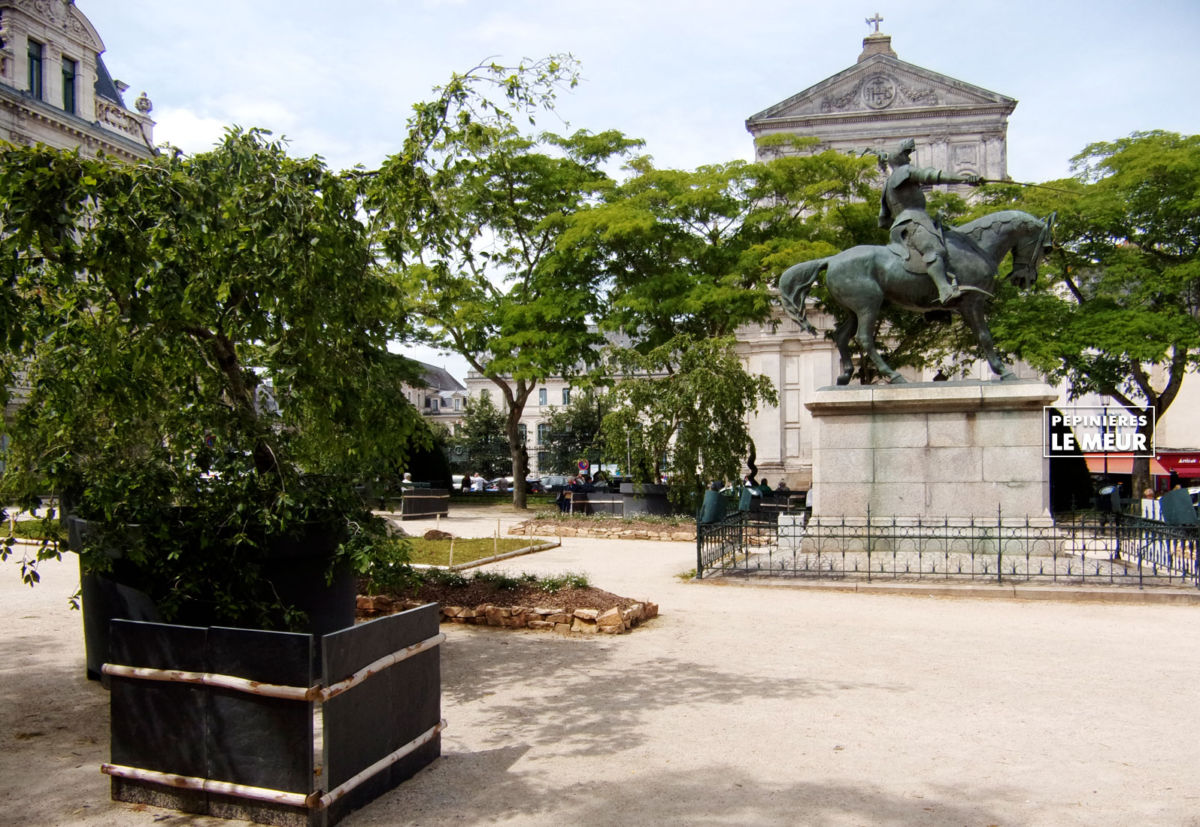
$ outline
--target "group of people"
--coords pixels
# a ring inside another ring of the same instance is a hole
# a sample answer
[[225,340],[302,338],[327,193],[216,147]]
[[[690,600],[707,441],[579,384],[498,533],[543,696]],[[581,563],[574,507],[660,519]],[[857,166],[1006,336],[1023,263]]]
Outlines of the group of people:
[[1155,520],[1174,525],[1197,525],[1200,521],[1190,493],[1183,485],[1177,474],[1171,474],[1170,489],[1157,498],[1153,489],[1148,488],[1143,491],[1141,503],[1141,516],[1145,519]]
[[568,478],[566,485],[558,491],[555,502],[561,513],[565,513],[571,510],[572,495],[577,492],[589,492],[595,490],[595,486],[591,477],[585,474]]
[[[755,500],[761,503],[763,499],[780,494],[790,494],[786,481],[781,481],[776,489],[772,489],[767,479],[755,483],[753,476],[746,475],[737,490],[738,498],[737,510],[742,511],[756,510]],[[728,488],[720,481],[713,481],[706,492],[697,514],[698,522],[704,524],[719,522],[726,514],[726,495],[734,494],[734,489]]]

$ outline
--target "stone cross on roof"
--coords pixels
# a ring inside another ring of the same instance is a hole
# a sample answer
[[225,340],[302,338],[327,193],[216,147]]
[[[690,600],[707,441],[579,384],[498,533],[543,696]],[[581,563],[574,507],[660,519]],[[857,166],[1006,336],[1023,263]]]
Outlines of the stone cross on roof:
[[875,29],[874,33],[879,34],[879,24],[884,20],[877,11],[872,18],[866,18],[865,22],[869,25],[874,24]]

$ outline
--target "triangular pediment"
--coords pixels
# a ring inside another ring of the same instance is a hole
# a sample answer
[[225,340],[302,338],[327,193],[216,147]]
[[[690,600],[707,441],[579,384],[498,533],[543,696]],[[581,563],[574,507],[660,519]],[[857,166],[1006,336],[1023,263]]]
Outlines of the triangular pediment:
[[857,64],[804,90],[750,117],[747,125],[761,121],[894,111],[951,108],[969,108],[977,106],[1016,106],[1014,99],[883,54],[869,57]]

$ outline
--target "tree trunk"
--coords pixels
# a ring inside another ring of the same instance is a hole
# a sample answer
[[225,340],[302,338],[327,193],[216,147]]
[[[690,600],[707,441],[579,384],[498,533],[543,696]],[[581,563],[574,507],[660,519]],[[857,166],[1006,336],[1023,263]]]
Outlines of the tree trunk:
[[521,413],[515,406],[510,406],[506,421],[506,431],[512,467],[513,483],[512,489],[514,509],[527,509],[527,501],[526,478],[528,474],[528,457],[525,445],[521,442],[519,428]]
[[[1130,496],[1134,500],[1141,498],[1144,490],[1153,488],[1149,457],[1135,457],[1132,466],[1132,476]],[[1145,424],[1138,426],[1137,433],[1143,436],[1147,446],[1151,446],[1154,434],[1152,423],[1148,419]]]

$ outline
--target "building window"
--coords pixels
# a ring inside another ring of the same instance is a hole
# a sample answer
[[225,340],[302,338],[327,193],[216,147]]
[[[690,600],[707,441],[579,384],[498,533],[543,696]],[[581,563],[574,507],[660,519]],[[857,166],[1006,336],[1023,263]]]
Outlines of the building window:
[[28,42],[28,85],[30,94],[35,98],[42,99],[44,91],[43,82],[43,61],[44,45],[31,39]]
[[562,403],[564,407],[570,405],[570,388],[562,388]]
[[76,88],[77,62],[64,57],[62,63],[63,110],[70,114],[77,114]]
[[439,410],[439,400],[433,398],[430,402],[431,411],[436,414]]
[[480,397],[481,401],[486,401],[490,399],[490,393],[489,389],[481,389],[480,393]]
[[542,424],[538,424],[537,429],[537,443],[539,446],[544,445],[549,441],[549,425],[544,423]]
[[527,425],[523,423],[518,423],[519,440],[520,444],[527,444]]
[[546,406],[548,403],[548,393],[546,388],[540,388],[538,392],[539,406]]
[[461,410],[461,405],[462,399],[456,396],[453,401],[453,408],[456,412]]

